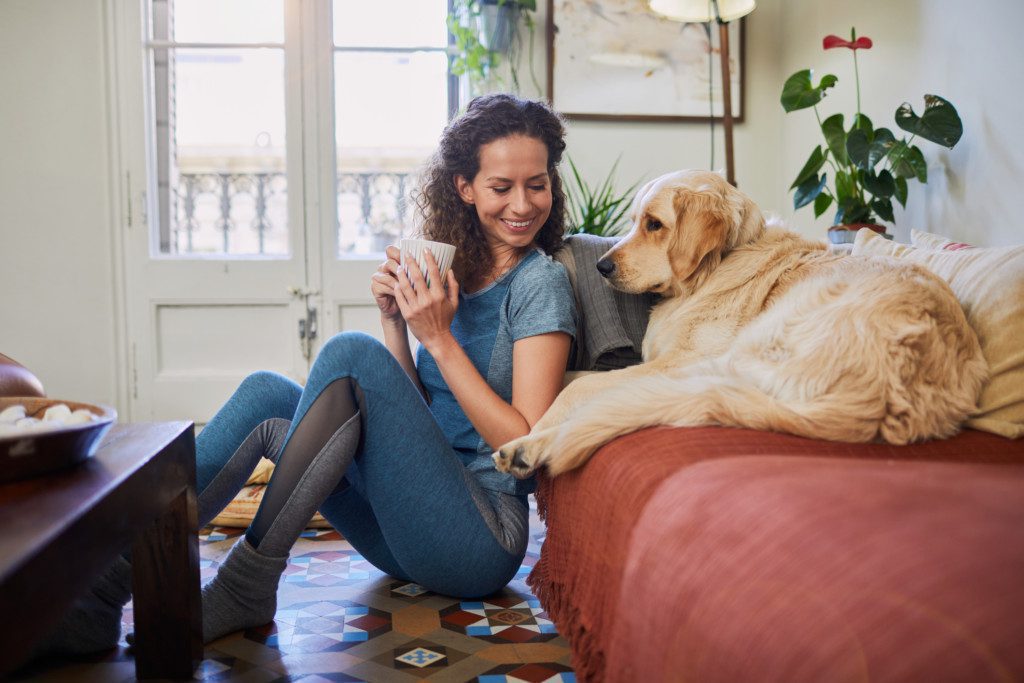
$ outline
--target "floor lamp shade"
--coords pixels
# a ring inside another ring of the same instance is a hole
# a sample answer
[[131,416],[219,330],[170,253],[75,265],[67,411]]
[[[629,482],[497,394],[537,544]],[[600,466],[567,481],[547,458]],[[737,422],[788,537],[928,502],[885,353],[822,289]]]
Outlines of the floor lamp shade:
[[756,4],[755,0],[717,0],[718,12],[716,17],[714,0],[650,0],[649,5],[651,10],[673,20],[683,22],[706,22],[720,20],[724,22],[729,22],[747,15],[754,10]]
[[722,72],[723,122],[727,179],[731,184],[736,185],[733,149],[733,131],[729,60],[729,47],[727,23],[751,13],[756,5],[755,0],[648,0],[651,11],[673,21],[707,23],[715,20],[719,25],[721,68]]

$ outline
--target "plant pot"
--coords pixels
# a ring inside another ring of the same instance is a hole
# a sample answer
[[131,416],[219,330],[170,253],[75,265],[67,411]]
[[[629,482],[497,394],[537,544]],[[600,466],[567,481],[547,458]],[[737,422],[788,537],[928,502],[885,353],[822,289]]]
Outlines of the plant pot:
[[519,19],[519,5],[511,0],[499,4],[497,0],[484,0],[481,4],[477,21],[480,42],[483,47],[490,51],[500,53],[506,53],[510,47]]
[[893,239],[892,235],[887,233],[885,226],[871,223],[856,223],[858,224],[840,225],[836,225],[829,228],[828,233],[829,241],[834,244],[845,244],[854,242],[858,231],[863,228],[869,228],[887,239]]

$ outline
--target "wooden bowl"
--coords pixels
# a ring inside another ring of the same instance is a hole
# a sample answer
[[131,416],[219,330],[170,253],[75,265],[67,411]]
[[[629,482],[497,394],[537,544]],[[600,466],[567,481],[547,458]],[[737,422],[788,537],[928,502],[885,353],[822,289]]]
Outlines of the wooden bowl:
[[110,407],[56,399],[32,397],[0,397],[0,411],[14,405],[25,406],[27,417],[42,418],[46,410],[53,405],[64,404],[73,411],[85,408],[100,418],[93,422],[66,426],[46,431],[0,436],[0,483],[29,478],[64,468],[82,462],[94,453],[102,437],[116,420],[116,411]]

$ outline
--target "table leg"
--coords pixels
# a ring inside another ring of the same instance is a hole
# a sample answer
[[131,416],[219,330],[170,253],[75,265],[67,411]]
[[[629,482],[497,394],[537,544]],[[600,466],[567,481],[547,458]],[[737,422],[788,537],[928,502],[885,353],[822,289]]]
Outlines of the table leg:
[[132,548],[136,672],[139,679],[156,678],[191,678],[195,666],[203,657],[201,606],[199,587],[199,553],[197,532],[197,515],[194,486],[189,486],[173,500],[167,512],[155,521],[153,525],[138,535]]

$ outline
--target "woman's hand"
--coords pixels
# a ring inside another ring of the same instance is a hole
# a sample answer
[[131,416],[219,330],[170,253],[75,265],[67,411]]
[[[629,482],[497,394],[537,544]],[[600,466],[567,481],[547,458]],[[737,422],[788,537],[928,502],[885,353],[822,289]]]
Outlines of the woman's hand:
[[451,338],[451,324],[458,306],[459,286],[452,270],[447,271],[446,283],[448,287],[442,286],[440,274],[434,257],[428,248],[425,255],[430,283],[429,287],[416,261],[411,257],[406,259],[408,274],[400,267],[396,269],[397,285],[394,289],[394,299],[411,332],[430,351],[437,345]]
[[395,298],[395,289],[398,285],[398,277],[400,253],[398,248],[394,246],[387,246],[386,251],[386,259],[372,276],[371,291],[385,321],[395,323],[402,320],[402,314]]

